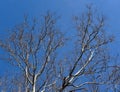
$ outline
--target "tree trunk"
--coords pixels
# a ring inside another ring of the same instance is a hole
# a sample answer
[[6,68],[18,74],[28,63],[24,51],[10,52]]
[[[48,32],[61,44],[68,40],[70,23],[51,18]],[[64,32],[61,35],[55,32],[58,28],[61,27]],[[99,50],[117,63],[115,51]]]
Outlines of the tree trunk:
[[35,92],[36,90],[36,85],[34,83],[32,90],[32,92]]
[[22,92],[21,89],[21,84],[19,84],[18,88],[18,92]]
[[32,91],[32,92],[36,92],[36,82],[37,76],[35,75],[33,79]]

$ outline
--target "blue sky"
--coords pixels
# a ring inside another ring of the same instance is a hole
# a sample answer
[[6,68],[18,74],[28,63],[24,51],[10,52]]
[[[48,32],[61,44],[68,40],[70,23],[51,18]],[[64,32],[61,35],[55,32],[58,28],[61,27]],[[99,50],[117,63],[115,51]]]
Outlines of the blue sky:
[[[120,0],[0,0],[0,37],[4,37],[7,36],[5,30],[15,27],[13,26],[20,23],[23,21],[23,16],[26,14],[30,16],[31,17],[38,17],[42,15],[40,14],[45,14],[45,12],[49,10],[50,11],[58,13],[56,14],[62,16],[61,18],[61,22],[65,22],[60,24],[67,29],[65,30],[70,29],[65,26],[68,24],[70,24],[72,16],[74,15],[78,15],[79,14],[83,11],[86,4],[92,4],[97,8],[98,12],[100,12],[104,14],[106,16],[107,20],[107,29],[110,33],[115,35],[116,39],[116,40],[112,46],[111,47],[112,53],[116,53],[115,51],[119,52],[120,40]],[[6,64],[1,61],[0,62],[0,74],[4,72],[2,71],[7,69]],[[1,50],[0,53],[3,53]],[[8,66],[9,68],[9,65]]]
[[[28,14],[30,16],[39,16],[49,10],[53,12],[57,12],[57,14],[61,15],[64,19],[66,18],[70,19],[72,15],[79,14],[80,14],[81,11],[84,11],[84,9],[83,7],[87,4],[91,3],[92,4],[101,12],[107,16],[109,23],[109,24],[115,31],[113,32],[118,33],[120,21],[119,17],[120,15],[120,0],[1,0],[0,5],[0,25],[1,25],[0,29],[4,31],[4,30],[12,27],[16,24],[21,22],[23,19],[24,14]],[[2,32],[1,30],[0,33]]]

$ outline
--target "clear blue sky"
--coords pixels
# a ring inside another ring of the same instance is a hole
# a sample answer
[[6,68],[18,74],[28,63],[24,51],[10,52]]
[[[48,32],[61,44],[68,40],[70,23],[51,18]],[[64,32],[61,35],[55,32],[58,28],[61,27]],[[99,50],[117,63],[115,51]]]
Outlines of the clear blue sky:
[[[112,46],[111,47],[112,52],[115,53],[114,50],[118,52],[119,52],[120,42],[120,0],[0,0],[0,37],[2,37],[6,36],[5,30],[15,27],[13,26],[20,23],[24,20],[23,19],[24,14],[28,14],[31,17],[38,17],[42,14],[49,10],[49,11],[56,12],[57,14],[62,16],[61,19],[62,22],[64,22],[64,24],[60,24],[67,29],[66,25],[69,23],[70,23],[71,18],[73,15],[77,15],[80,14],[81,11],[84,11],[84,8],[86,4],[92,4],[102,13],[107,17],[107,22],[108,28],[107,28],[110,33],[115,35],[116,39],[116,40]],[[7,63],[3,63],[1,60],[0,63],[0,74],[3,73],[3,70],[7,70],[7,66],[6,68],[5,65]],[[0,53],[3,53],[1,50]],[[8,66],[9,68],[9,65]]]

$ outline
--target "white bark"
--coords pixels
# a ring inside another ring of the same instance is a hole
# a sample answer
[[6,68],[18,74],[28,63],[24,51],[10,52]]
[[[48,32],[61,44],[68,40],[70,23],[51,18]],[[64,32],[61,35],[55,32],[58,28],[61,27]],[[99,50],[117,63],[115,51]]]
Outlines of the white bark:
[[37,76],[35,75],[34,77],[32,89],[32,92],[36,92],[36,86]]
[[80,74],[83,69],[87,66],[92,59],[94,55],[94,51],[89,50],[91,51],[91,52],[89,57],[87,61],[83,66],[83,67],[78,70],[71,78],[69,81],[70,84],[74,79],[74,78]]

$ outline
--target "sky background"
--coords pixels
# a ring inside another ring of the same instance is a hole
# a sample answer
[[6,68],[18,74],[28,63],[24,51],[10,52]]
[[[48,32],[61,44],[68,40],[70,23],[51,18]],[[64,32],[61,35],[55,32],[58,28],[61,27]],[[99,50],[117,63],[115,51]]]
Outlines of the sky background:
[[[113,55],[117,53],[115,52],[119,53],[120,41],[120,0],[0,0],[0,39],[1,37],[3,38],[7,36],[8,34],[4,31],[13,28],[15,25],[21,23],[23,20],[24,15],[29,15],[29,17],[38,17],[42,15],[40,14],[45,14],[46,10],[47,11],[55,12],[58,13],[56,14],[61,16],[61,25],[64,29],[65,30],[69,29],[66,25],[70,24],[73,15],[78,15],[83,11],[84,11],[86,3],[87,4],[92,4],[97,8],[98,12],[100,12],[106,16],[107,20],[107,31],[111,34],[115,35],[115,40],[114,44],[111,45],[111,53],[115,53]],[[10,65],[0,60],[0,74],[2,74],[7,70],[9,69]],[[6,54],[2,52],[4,51],[0,51],[0,54]]]

